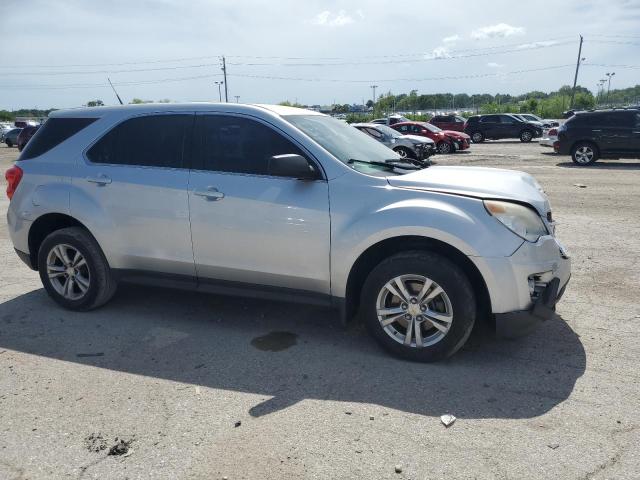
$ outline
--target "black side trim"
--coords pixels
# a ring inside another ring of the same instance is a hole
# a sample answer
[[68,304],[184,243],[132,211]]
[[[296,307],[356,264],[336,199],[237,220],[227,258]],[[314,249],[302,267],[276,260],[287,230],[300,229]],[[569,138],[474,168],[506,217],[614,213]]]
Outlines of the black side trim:
[[18,256],[29,268],[33,270],[37,270],[33,262],[30,254],[26,253],[14,248],[15,251]]
[[170,274],[148,271],[121,269],[114,269],[113,273],[118,281],[169,288],[184,289],[238,297],[256,298],[296,303],[310,304],[322,306],[340,306],[340,299],[328,295],[310,291],[240,282],[236,282],[213,279],[200,279],[186,275]]

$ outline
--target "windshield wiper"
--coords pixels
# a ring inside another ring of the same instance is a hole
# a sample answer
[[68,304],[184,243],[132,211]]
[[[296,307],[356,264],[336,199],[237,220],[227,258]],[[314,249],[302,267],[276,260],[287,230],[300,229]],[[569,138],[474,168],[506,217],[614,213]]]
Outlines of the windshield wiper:
[[424,167],[421,167],[412,163],[408,163],[404,161],[400,160],[387,160],[383,162],[375,161],[371,161],[355,159],[349,159],[347,163],[350,164],[356,163],[360,163],[374,165],[378,166],[395,168],[399,168],[407,170],[419,170]]

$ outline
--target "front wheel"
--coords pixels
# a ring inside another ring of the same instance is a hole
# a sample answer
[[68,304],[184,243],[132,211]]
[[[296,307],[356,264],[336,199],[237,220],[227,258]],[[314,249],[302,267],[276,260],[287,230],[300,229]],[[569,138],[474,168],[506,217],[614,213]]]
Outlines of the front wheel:
[[476,318],[476,304],[473,290],[466,276],[458,266],[444,257],[427,251],[410,251],[394,255],[381,262],[370,274],[363,287],[362,304],[365,322],[370,332],[382,347],[395,355],[415,361],[432,362],[447,358],[461,348],[470,334]]
[[438,152],[442,154],[447,154],[451,153],[452,149],[452,147],[451,143],[443,141],[438,144]]
[[485,139],[484,135],[480,132],[474,132],[473,134],[472,132],[471,138],[474,143],[480,143],[484,141]]
[[51,298],[66,309],[83,311],[96,308],[107,302],[114,295],[116,288],[116,282],[113,277],[105,257],[96,241],[86,230],[78,227],[71,227],[55,231],[47,236],[41,245],[38,254],[38,267],[41,280],[45,289]]
[[4,142],[6,143],[7,147],[11,148],[13,145],[12,141],[8,139]]

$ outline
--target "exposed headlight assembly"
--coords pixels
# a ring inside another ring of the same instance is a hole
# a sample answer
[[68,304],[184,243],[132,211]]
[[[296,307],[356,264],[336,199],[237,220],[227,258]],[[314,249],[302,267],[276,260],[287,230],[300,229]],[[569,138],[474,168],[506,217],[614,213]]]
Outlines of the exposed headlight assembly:
[[536,211],[520,204],[503,201],[486,200],[483,202],[487,212],[498,220],[507,228],[520,237],[530,242],[536,242],[540,237],[549,233],[543,221]]

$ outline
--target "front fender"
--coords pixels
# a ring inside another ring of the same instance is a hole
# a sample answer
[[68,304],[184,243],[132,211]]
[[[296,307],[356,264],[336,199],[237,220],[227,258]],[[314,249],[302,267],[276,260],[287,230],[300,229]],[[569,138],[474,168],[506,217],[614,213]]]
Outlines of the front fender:
[[365,211],[359,211],[349,218],[337,218],[332,213],[332,242],[331,259],[332,295],[343,298],[346,293],[346,286],[350,271],[359,256],[372,246],[384,240],[397,237],[416,236],[434,239],[452,246],[469,257],[502,257],[509,256],[522,244],[522,240],[497,223],[495,219],[488,215],[480,199],[428,192],[419,192],[403,189],[387,188],[385,193],[396,197],[393,202]]

